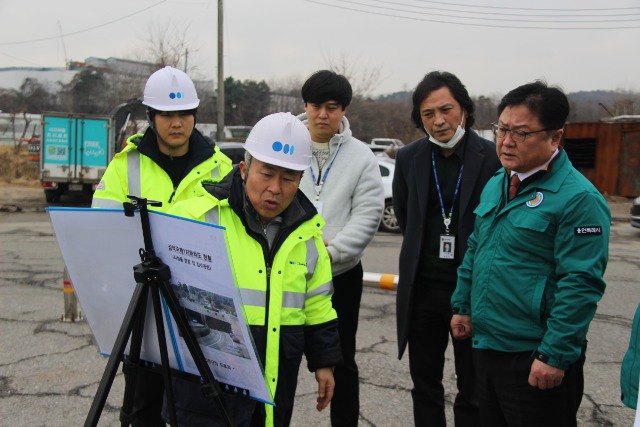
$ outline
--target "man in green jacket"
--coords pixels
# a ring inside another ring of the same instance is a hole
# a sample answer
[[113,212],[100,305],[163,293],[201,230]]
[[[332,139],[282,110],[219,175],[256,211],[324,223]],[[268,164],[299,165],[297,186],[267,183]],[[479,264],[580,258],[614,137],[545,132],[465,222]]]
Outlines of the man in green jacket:
[[[210,144],[195,127],[196,114],[199,101],[193,81],[181,70],[167,66],[153,73],[147,81],[144,91],[143,103],[147,108],[149,127],[143,135],[137,134],[128,138],[126,145],[109,164],[93,196],[92,207],[107,208],[122,208],[130,195],[162,202],[162,206],[149,206],[149,209],[166,212],[175,202],[193,197],[196,186],[202,178],[206,178],[218,181],[232,169],[232,161],[215,146]],[[134,427],[165,427],[161,414],[164,392],[164,385],[161,373],[150,370],[139,370],[137,374],[133,413],[125,415]],[[155,367],[151,364],[147,364],[151,370]]]
[[[639,385],[640,377],[640,303],[635,313],[632,325],[630,338],[628,347],[622,362],[620,378],[621,392],[621,400],[624,405],[634,409],[638,409],[638,399],[640,384]],[[636,426],[640,421],[640,411],[636,412]]]
[[[227,412],[233,417],[236,426],[289,426],[292,414],[299,367],[304,353],[310,371],[314,371],[318,386],[317,409],[322,410],[330,404],[334,390],[333,367],[342,362],[337,317],[331,301],[333,291],[330,260],[322,238],[322,228],[325,223],[313,205],[299,189],[301,176],[311,163],[311,139],[305,124],[289,113],[277,113],[265,117],[254,126],[245,143],[246,159],[219,183],[203,182],[199,189],[200,196],[177,204],[170,210],[170,214],[225,226],[229,253],[246,316],[265,374],[265,380],[274,396],[275,407],[258,403],[248,397],[227,393],[222,396]],[[213,405],[202,396],[199,384],[175,378],[174,385],[176,411],[181,426],[224,426]]]
[[557,88],[536,81],[516,88],[503,97],[498,107],[499,121],[493,125],[498,156],[503,166],[486,185],[477,208],[475,225],[463,263],[459,268],[457,286],[451,301],[454,314],[450,325],[457,339],[471,339],[480,409],[480,426],[576,426],[576,413],[582,397],[584,353],[588,328],[605,288],[603,277],[607,263],[611,216],[606,201],[590,182],[574,168],[560,145],[569,108],[567,97]]

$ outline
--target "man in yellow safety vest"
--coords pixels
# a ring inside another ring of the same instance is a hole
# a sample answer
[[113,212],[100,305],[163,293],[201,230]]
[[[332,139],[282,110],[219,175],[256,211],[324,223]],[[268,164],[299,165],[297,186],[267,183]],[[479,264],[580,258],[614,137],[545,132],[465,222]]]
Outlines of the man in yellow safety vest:
[[[300,363],[304,353],[310,371],[314,371],[318,386],[317,410],[323,410],[330,403],[335,385],[332,368],[342,362],[336,315],[331,302],[333,291],[330,260],[322,238],[323,221],[313,205],[298,188],[303,172],[311,163],[311,140],[308,130],[302,122],[289,113],[277,113],[265,117],[254,126],[245,143],[246,159],[219,183],[203,181],[199,189],[200,196],[177,204],[168,212],[175,215],[221,225],[226,228],[228,248],[244,309],[265,374],[265,379],[274,397],[276,406],[261,404],[245,396],[226,393],[222,396],[227,411],[238,426],[260,425],[271,426],[288,426],[291,419]],[[213,405],[203,397],[198,384],[176,378],[174,382],[175,406],[181,425],[198,426],[224,426]]]

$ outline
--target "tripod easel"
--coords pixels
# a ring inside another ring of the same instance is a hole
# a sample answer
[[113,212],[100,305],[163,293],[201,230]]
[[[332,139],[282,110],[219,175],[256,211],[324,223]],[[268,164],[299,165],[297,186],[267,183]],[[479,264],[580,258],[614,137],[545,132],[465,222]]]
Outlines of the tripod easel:
[[[213,401],[221,418],[227,426],[234,427],[233,422],[227,413],[221,398],[222,390],[210,369],[194,334],[189,326],[178,300],[168,282],[171,276],[169,267],[156,257],[153,246],[147,205],[161,206],[161,202],[153,201],[129,195],[130,202],[124,202],[125,215],[131,217],[139,209],[145,246],[139,252],[142,262],[134,266],[135,289],[116,339],[109,359],[85,422],[84,427],[96,426],[106,401],[120,362],[124,363],[126,382],[120,420],[122,426],[128,426],[132,415],[136,383],[136,371],[141,368],[140,354],[146,315],[147,299],[150,293],[154,313],[162,367],[162,372],[169,411],[171,426],[178,426],[177,422],[169,362],[160,295],[163,296],[203,380],[202,389],[204,395]],[[130,336],[131,340],[128,359],[124,361],[124,352]]]

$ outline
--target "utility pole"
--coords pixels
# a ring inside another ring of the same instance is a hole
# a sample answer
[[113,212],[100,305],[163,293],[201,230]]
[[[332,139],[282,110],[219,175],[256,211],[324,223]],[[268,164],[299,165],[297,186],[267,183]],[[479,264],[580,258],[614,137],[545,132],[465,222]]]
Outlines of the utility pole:
[[225,109],[224,88],[223,55],[223,0],[218,0],[218,69],[218,83],[217,106],[217,118],[216,141],[220,142],[224,141],[224,121]]

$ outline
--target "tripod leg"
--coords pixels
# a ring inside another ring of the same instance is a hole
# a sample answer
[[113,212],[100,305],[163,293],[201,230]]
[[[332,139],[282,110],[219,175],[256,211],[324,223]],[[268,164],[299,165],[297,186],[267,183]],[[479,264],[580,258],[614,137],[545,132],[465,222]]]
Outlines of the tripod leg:
[[141,298],[146,302],[147,289],[143,284],[138,283],[135,289],[131,300],[128,307],[122,324],[116,339],[110,356],[102,377],[91,407],[84,424],[85,427],[93,427],[97,426],[98,420],[106,402],[107,397],[123,355],[129,337],[133,328],[134,319],[145,316],[146,312],[145,308],[140,305]]
[[170,376],[170,370],[164,324],[161,307],[161,303],[159,291],[157,283],[152,283],[152,298],[156,324],[156,328],[161,358],[163,376],[165,387],[165,391],[167,398],[168,410],[170,418],[170,424],[172,427],[178,425],[175,407],[172,382]]
[[148,285],[145,290],[141,295],[138,303],[140,312],[136,315],[131,335],[129,357],[123,360],[125,381],[125,387],[123,399],[123,403],[120,414],[121,427],[129,426],[134,420],[135,416],[133,413],[135,405],[135,398],[138,385],[139,365],[142,342],[146,318],[146,310],[149,291]]

